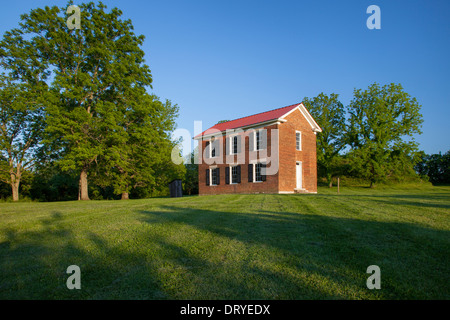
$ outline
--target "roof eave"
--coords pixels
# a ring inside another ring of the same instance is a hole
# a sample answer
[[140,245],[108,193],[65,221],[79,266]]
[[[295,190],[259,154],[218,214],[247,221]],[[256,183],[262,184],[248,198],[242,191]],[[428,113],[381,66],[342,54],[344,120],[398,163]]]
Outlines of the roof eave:
[[240,129],[245,130],[262,126],[280,123],[281,122],[287,122],[287,120],[286,119],[276,118],[278,119],[274,119],[257,123],[245,126],[233,128],[218,132],[210,133],[211,134],[198,135],[195,137],[193,137],[193,140],[198,140],[215,136],[219,134],[223,134],[228,130],[233,130]]

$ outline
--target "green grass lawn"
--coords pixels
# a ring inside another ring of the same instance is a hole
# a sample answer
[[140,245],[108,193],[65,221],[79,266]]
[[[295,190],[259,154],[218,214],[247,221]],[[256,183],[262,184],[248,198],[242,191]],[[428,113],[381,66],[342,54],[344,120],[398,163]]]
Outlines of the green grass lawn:
[[[421,188],[392,188],[384,189],[344,188],[338,196],[336,189],[320,188],[318,195],[233,195],[135,200],[44,203],[0,203],[0,299],[449,299],[450,187],[425,187]],[[368,265],[378,265],[381,270],[381,290],[369,290],[366,286]],[[81,269],[81,290],[68,290],[66,268],[77,264]]]

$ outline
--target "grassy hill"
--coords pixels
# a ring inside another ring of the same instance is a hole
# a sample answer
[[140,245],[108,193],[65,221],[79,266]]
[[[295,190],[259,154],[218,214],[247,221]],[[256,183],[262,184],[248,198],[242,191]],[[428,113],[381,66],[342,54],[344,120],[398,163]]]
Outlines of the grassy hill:
[[[449,299],[450,203],[450,187],[425,187],[421,188],[389,188],[374,190],[362,188],[344,188],[338,196],[336,189],[320,188],[318,195],[233,195],[135,200],[44,203],[0,203],[0,299]],[[381,290],[369,290],[366,286],[368,265],[378,265],[381,270]],[[77,264],[81,269],[81,290],[68,290],[66,268]]]

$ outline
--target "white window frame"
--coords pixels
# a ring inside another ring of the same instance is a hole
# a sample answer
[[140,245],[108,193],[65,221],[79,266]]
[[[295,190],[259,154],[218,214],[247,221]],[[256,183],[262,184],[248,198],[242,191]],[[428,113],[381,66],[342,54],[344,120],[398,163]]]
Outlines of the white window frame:
[[[210,151],[209,149],[210,153],[210,158],[214,158],[217,156],[215,155],[216,153],[215,147],[212,146],[214,145],[212,141],[210,141]],[[214,157],[212,154],[213,148],[214,150]]]
[[[217,137],[213,142],[212,139],[209,139],[209,158],[214,159],[212,158],[217,158],[220,156],[217,156],[217,151],[215,147],[214,146],[215,154],[216,155],[212,156],[212,152],[214,143],[215,141],[216,143]],[[220,146],[219,144],[219,148],[220,150]]]
[[[253,182],[256,183],[264,182],[263,180],[257,181],[256,178],[256,168],[258,164],[262,164],[264,162],[260,161],[256,163],[254,163],[253,168]],[[260,175],[261,177],[263,176],[261,175]],[[261,168],[260,169],[261,171]]]
[[256,165],[260,163],[262,164],[263,163],[267,164],[267,163],[266,159],[260,159],[252,161],[253,170],[252,175],[253,173],[252,183],[262,183],[265,181],[256,181]]
[[[302,151],[302,135],[301,131],[296,131],[295,137],[296,139],[295,138],[296,144],[296,150],[298,151]],[[299,148],[297,148],[297,135],[299,135]]]
[[[265,129],[257,129],[254,136],[255,137],[254,144],[255,151],[263,150],[265,150],[261,148],[262,140],[262,136],[261,132]],[[259,148],[258,146],[259,143]]]
[[[267,133],[269,131],[263,127],[262,128],[254,130],[253,139],[253,150],[251,151],[256,151],[265,150],[268,148],[267,145],[267,140],[266,142],[266,148],[261,148],[261,144],[263,143],[261,131],[266,130]],[[258,146],[258,134],[259,136],[259,149]],[[267,139],[267,135],[266,138]]]
[[217,186],[217,184],[213,184],[212,174],[213,170],[217,169],[218,167],[216,166],[212,166],[214,167],[209,167],[210,182],[209,186]]
[[[239,140],[239,135],[236,134],[229,137],[229,145],[230,155],[235,155],[239,154],[238,152],[234,153],[234,138],[238,138]],[[238,143],[237,141],[236,148],[237,150],[238,148]]]
[[232,170],[235,166],[236,168],[240,165],[236,164],[231,164],[229,167],[229,182],[230,186],[232,184],[240,184],[237,182],[233,182],[233,175]]

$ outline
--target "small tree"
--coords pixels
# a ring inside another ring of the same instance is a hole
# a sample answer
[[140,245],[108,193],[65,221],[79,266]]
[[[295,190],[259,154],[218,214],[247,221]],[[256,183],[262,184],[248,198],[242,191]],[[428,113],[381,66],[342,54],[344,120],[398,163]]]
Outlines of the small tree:
[[343,105],[339,100],[337,94],[328,95],[321,93],[316,97],[310,99],[306,97],[302,100],[304,104],[321,128],[322,132],[317,135],[317,159],[319,172],[323,172],[330,187],[332,187],[332,177],[339,169],[339,153],[345,146],[344,138],[345,118],[345,113]]
[[19,187],[25,171],[30,169],[33,165],[35,160],[34,154],[41,140],[42,134],[44,127],[44,116],[42,107],[38,103],[39,92],[24,84],[18,84],[13,82],[8,78],[2,75],[0,78],[0,180],[11,186],[13,201],[19,201]]
[[400,84],[392,84],[381,87],[376,82],[363,91],[359,89],[354,91],[354,97],[349,106],[350,120],[346,139],[352,148],[349,154],[353,170],[360,176],[369,180],[371,188],[378,182],[383,180],[398,168],[412,167],[417,149],[417,144],[414,140],[414,134],[421,134],[420,128],[423,121],[418,102],[404,91]]
[[184,187],[184,192],[190,195],[194,194],[198,194],[199,190],[198,182],[199,184],[198,175],[198,164],[195,163],[198,158],[198,147],[196,147],[187,157],[185,166],[186,172],[183,183]]

